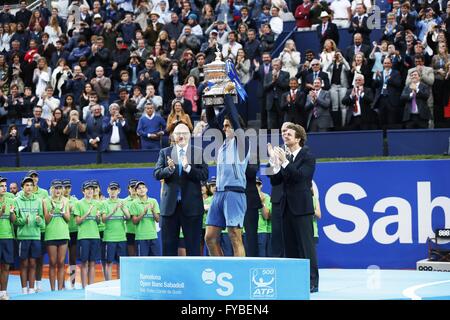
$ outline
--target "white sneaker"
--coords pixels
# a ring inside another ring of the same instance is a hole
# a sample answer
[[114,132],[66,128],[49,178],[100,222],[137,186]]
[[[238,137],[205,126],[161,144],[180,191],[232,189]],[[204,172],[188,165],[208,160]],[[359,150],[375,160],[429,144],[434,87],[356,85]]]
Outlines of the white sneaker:
[[38,293],[43,291],[43,289],[41,288],[36,288],[35,291],[35,293]]
[[1,296],[0,295],[0,300],[8,300],[11,298],[6,294]]

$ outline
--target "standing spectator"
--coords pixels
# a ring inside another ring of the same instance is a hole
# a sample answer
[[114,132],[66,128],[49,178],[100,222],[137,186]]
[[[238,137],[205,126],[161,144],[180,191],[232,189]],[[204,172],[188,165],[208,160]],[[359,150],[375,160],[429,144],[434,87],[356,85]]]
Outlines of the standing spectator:
[[172,134],[172,133],[176,126],[180,123],[184,123],[189,129],[192,133],[193,127],[192,122],[188,114],[185,113],[183,109],[182,104],[179,100],[174,100],[172,104],[172,108],[167,120],[167,125],[166,130],[169,135]]
[[323,48],[324,44],[327,39],[333,40],[337,46],[339,43],[339,33],[336,24],[330,21],[330,17],[326,11],[321,11],[323,12],[319,15],[322,21],[322,23],[318,25],[317,30],[318,37],[320,41],[320,48]]
[[65,147],[65,151],[69,151],[86,152],[86,146],[83,138],[86,131],[86,125],[81,122],[79,118],[79,113],[75,110],[71,110],[69,117],[69,121],[65,128],[63,132],[68,136],[68,140]]
[[[190,116],[192,115],[192,104],[190,100],[184,98],[184,94],[183,87],[180,85],[176,85],[173,91],[175,95],[174,101],[176,100],[181,102],[183,109],[184,112]],[[171,107],[173,105],[173,101],[172,100],[172,104]]]
[[64,47],[64,43],[62,40],[58,39],[55,43],[55,49],[52,53],[50,61],[50,66],[52,69],[56,68],[60,59],[68,60],[70,54]]
[[[348,0],[336,0],[331,2],[329,8],[332,12],[333,18],[333,23],[335,23],[338,27],[343,28],[348,28],[349,26],[350,21],[352,17],[352,13],[351,6],[352,6]],[[354,4],[357,1],[353,1]]]
[[22,124],[27,124],[29,119],[33,118],[33,110],[35,106],[36,106],[39,99],[34,95],[32,89],[29,87],[24,87],[24,92],[22,110],[21,109]]
[[50,119],[52,118],[52,114],[55,109],[59,108],[60,104],[60,100],[56,98],[53,96],[54,92],[53,88],[49,85],[45,90],[38,102],[37,105],[42,107],[42,117],[46,120]]
[[107,107],[109,100],[109,93],[111,89],[111,79],[110,79],[104,75],[104,69],[101,65],[95,68],[96,78],[92,78],[90,82],[94,91],[97,93],[99,101],[99,105],[100,104],[105,108]]
[[280,16],[280,9],[274,6],[272,6],[271,11],[271,18],[269,22],[271,29],[274,32],[275,36],[275,40],[276,40],[278,36],[282,33],[283,29],[283,21]]
[[264,86],[264,90],[266,94],[266,109],[267,115],[268,129],[279,129],[283,120],[283,115],[281,111],[281,104],[282,94],[289,89],[289,73],[281,70],[282,65],[280,59],[273,59],[272,62],[272,69],[269,73],[268,77],[265,78]]
[[332,106],[331,109],[331,114],[335,128],[338,129],[343,128],[345,125],[347,115],[347,108],[343,104],[342,100],[345,96],[350,85],[348,78],[348,73],[350,70],[350,66],[346,60],[345,60],[340,51],[337,51],[334,58],[332,62],[327,69],[330,75],[331,83],[330,94]]
[[[148,15],[151,11],[151,6],[148,2],[147,0],[138,0],[134,11],[135,17],[135,22],[139,24],[142,31],[146,29],[148,25],[147,21]],[[164,3],[166,2],[162,1],[160,1]]]
[[283,94],[281,107],[284,112],[284,122],[290,122],[302,125],[302,126],[306,125],[306,116],[305,107],[306,97],[303,91],[299,89],[299,86],[297,78],[291,76],[289,83],[290,90]]
[[28,140],[27,151],[32,152],[42,152],[47,150],[47,146],[46,142],[47,140],[48,128],[46,120],[41,117],[42,113],[42,107],[36,106],[33,110],[33,119],[28,119],[27,126],[24,131],[24,135],[28,136]]
[[303,89],[307,94],[310,90],[314,90],[314,80],[318,78],[320,78],[322,83],[321,87],[325,90],[329,90],[330,88],[330,81],[328,77],[328,73],[324,72],[321,68],[320,61],[316,59],[313,59],[310,63],[311,68],[311,72],[308,73],[305,79],[305,83]]
[[431,117],[431,113],[427,103],[430,93],[429,87],[421,81],[421,77],[418,70],[410,72],[410,83],[405,86],[402,93],[401,98],[405,103],[402,119],[406,129],[416,129],[414,128],[424,129],[428,128],[428,123]]
[[72,69],[74,70],[72,77],[68,79],[65,86],[67,92],[73,93],[75,105],[82,105],[82,100],[84,96],[87,101],[88,99],[88,93],[84,92],[87,85],[91,91],[92,87],[90,83],[86,83],[86,76],[82,72],[81,66],[76,66]]
[[8,125],[13,124],[20,125],[21,123],[21,113],[23,106],[23,99],[20,94],[18,86],[16,84],[12,84],[10,90],[11,94],[8,96],[5,106],[4,104],[5,109],[7,112],[7,123]]
[[267,100],[266,97],[266,93],[263,89],[264,83],[269,81],[269,75],[272,68],[271,60],[271,56],[269,52],[264,52],[262,55],[262,59],[263,63],[261,65],[258,60],[253,60],[254,68],[255,69],[254,73],[253,78],[259,82],[258,92],[260,92],[260,96],[258,96],[261,100],[260,105],[261,129],[267,129],[267,119],[266,104]]
[[260,59],[261,53],[260,48],[261,44],[259,40],[257,39],[256,38],[256,29],[249,29],[248,32],[248,39],[246,43],[244,45],[244,50],[248,59],[252,61],[255,59]]
[[373,98],[373,94],[371,89],[365,86],[365,80],[362,74],[355,75],[355,83],[353,88],[347,90],[346,96],[342,99],[342,102],[347,108],[344,119],[347,130],[371,130],[377,128],[377,114],[372,108]]
[[37,60],[37,66],[34,70],[33,75],[33,83],[34,83],[36,87],[35,92],[38,97],[40,97],[44,94],[46,87],[50,84],[51,78],[51,69],[47,64],[46,58],[40,57]]
[[102,131],[103,129],[103,137],[101,143],[101,150],[104,151],[106,150],[111,151],[118,151],[122,150],[129,149],[127,138],[126,136],[129,130],[127,122],[124,118],[120,113],[120,108],[118,104],[114,103],[109,106],[109,112],[110,116],[103,118]]
[[432,57],[432,65],[434,72],[435,77],[435,81],[433,87],[434,106],[433,113],[434,124],[436,128],[447,127],[445,123],[444,112],[444,107],[447,106],[450,100],[449,99],[450,94],[448,89],[450,82],[450,54],[448,53],[448,49],[445,43],[441,42],[438,46],[438,54]]
[[50,19],[49,24],[45,27],[44,32],[48,34],[49,36],[49,40],[54,46],[56,43],[56,42],[62,34],[62,31],[57,18],[52,16]]
[[98,36],[94,44],[92,44],[90,57],[88,57],[88,61],[92,69],[102,66],[105,72],[109,75],[111,70],[110,66],[111,58],[111,54],[109,49],[105,46],[105,42],[103,36]]
[[86,39],[83,35],[78,38],[78,47],[74,48],[70,54],[68,60],[68,61],[73,68],[76,62],[77,63],[81,57],[85,57],[86,58],[90,56],[91,50],[89,46],[87,46]]
[[164,25],[163,31],[164,30],[168,32],[170,40],[171,39],[178,39],[180,36],[183,30],[184,25],[183,23],[179,21],[179,19],[178,15],[174,12],[172,12],[171,17],[171,22]]
[[189,75],[186,79],[184,84],[183,87],[183,94],[184,98],[190,101],[192,105],[192,113],[196,113],[194,114],[201,113],[198,111],[200,111],[197,104],[199,99],[197,92],[196,79],[193,75]]
[[264,52],[269,52],[273,50],[275,45],[275,34],[272,30],[270,24],[263,24],[260,30],[260,36],[261,50]]
[[130,54],[128,47],[124,43],[124,39],[121,37],[117,37],[116,42],[116,48],[112,52],[112,77],[111,81],[112,81],[115,88],[120,79],[120,72],[126,69],[129,62]]
[[371,30],[368,25],[367,22],[368,20],[367,9],[364,4],[361,3],[356,5],[356,14],[352,17],[350,26],[348,30],[348,32],[353,34],[354,36],[357,32],[361,34],[363,38],[363,43],[367,45],[370,45],[370,36]]
[[416,17],[411,14],[410,9],[410,3],[407,1],[401,5],[401,14],[397,16],[397,21],[398,25],[402,26],[402,27],[405,31],[409,30],[413,32],[416,30]]
[[160,14],[154,11],[153,10],[150,14],[150,20],[144,33],[144,37],[149,46],[153,47],[158,38],[159,33],[163,30],[164,26],[165,25],[157,21],[160,17]]
[[48,130],[49,128],[48,137],[48,151],[64,151],[67,141],[67,137],[64,133],[64,130],[68,122],[63,116],[63,112],[59,107],[53,111],[53,117],[47,120]]
[[335,58],[336,51],[337,49],[336,44],[333,40],[329,39],[327,39],[324,43],[323,50],[320,54],[320,61],[322,68],[328,75],[329,79],[331,79],[331,73],[328,69],[329,67],[333,62]]
[[72,76],[72,72],[65,59],[61,58],[58,62],[57,65],[52,74],[50,83],[54,90],[54,96],[60,98],[62,97],[65,92],[65,88],[64,86],[68,79]]
[[147,102],[145,106],[145,112],[139,120],[137,128],[137,133],[140,138],[141,145],[141,149],[161,149],[161,144],[160,140],[165,131],[166,123],[162,117],[155,113],[155,108],[152,102]]
[[30,20],[32,13],[31,11],[27,9],[27,1],[23,0],[21,1],[20,2],[20,9],[16,12],[15,17],[15,22],[18,23],[22,23],[23,25],[27,25]]
[[357,33],[353,35],[353,44],[348,46],[346,49],[345,54],[345,58],[349,63],[354,60],[354,56],[358,53],[363,53],[366,60],[369,56],[371,51],[370,46],[363,43],[363,39],[361,34]]
[[322,81],[320,78],[316,78],[313,83],[313,89],[309,93],[307,97],[305,108],[307,112],[309,112],[307,124],[308,131],[315,132],[325,132],[329,130],[333,125],[332,118],[330,114],[331,100],[330,95],[328,91],[322,88]]
[[[156,69],[155,61],[152,57],[148,57],[145,61],[144,67],[142,70],[138,67],[137,66],[138,74],[137,73],[138,80],[138,84],[143,90],[149,84],[153,85],[155,89],[159,87],[159,84],[161,76],[159,72]],[[128,69],[132,72],[131,68]]]
[[380,123],[383,128],[397,128],[399,127],[401,111],[400,97],[402,88],[402,85],[400,73],[392,68],[392,61],[389,57],[385,57],[383,64],[384,70],[381,72],[377,72],[374,84],[376,90],[373,107],[378,110]]
[[138,113],[143,114],[145,107],[145,106],[148,102],[152,102],[155,108],[156,112],[157,112],[161,115],[163,112],[163,108],[162,110],[163,105],[163,101],[161,96],[155,95],[155,89],[153,85],[149,83],[146,87],[146,95],[141,99],[139,104],[137,104]]
[[104,117],[102,114],[102,110],[100,105],[96,104],[91,107],[91,113],[86,119],[86,133],[88,145],[88,150],[94,150],[101,151],[101,147],[103,143],[103,121]]
[[74,95],[69,93],[64,96],[63,102],[62,106],[63,118],[68,121],[69,117],[70,111],[75,110],[80,111],[80,109],[78,105],[76,105],[74,99]]
[[288,72],[290,76],[291,77],[295,77],[299,65],[301,60],[300,54],[301,53],[296,50],[295,43],[293,40],[290,39],[286,41],[284,50],[281,52],[279,58],[282,62],[282,70]]
[[[368,86],[370,86],[371,82],[371,71],[366,59],[364,58],[364,54],[360,52],[354,55],[353,59],[349,76],[349,80],[353,86],[354,84],[355,76],[356,74],[360,74],[364,75],[365,79],[367,79],[366,84]],[[375,75],[374,78],[376,77]]]
[[394,13],[388,13],[387,16],[387,21],[386,23],[383,31],[381,40],[386,40],[390,43],[394,43],[395,37],[398,32],[404,31],[404,27],[398,24],[396,20],[396,17]]
[[136,116],[137,110],[137,106],[135,102],[131,100],[126,90],[123,88],[119,90],[119,100],[114,101],[120,106],[120,112],[124,117],[129,127],[129,133],[127,136],[129,146],[133,149],[139,149],[139,143],[138,138],[136,134],[136,131],[138,119]]
[[297,7],[294,14],[296,21],[297,31],[309,31],[311,28],[310,12],[311,6],[312,8],[311,0],[304,0],[302,4]]
[[0,144],[5,152],[6,153],[17,153],[19,148],[21,145],[21,139],[19,131],[16,125],[15,124],[11,124],[8,128],[8,130],[5,136],[3,137],[2,138],[0,134]]
[[196,55],[196,60],[197,66],[194,68],[190,70],[189,74],[194,76],[196,79],[198,83],[200,83],[204,81],[204,76],[205,76],[204,72],[205,58],[206,57],[204,53],[201,52]]

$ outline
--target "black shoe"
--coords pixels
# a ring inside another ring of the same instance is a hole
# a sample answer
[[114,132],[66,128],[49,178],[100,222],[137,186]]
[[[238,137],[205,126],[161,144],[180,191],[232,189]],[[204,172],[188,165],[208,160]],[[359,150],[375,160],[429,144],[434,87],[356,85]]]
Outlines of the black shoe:
[[318,291],[318,287],[314,286],[311,286],[310,289],[310,293],[317,293]]

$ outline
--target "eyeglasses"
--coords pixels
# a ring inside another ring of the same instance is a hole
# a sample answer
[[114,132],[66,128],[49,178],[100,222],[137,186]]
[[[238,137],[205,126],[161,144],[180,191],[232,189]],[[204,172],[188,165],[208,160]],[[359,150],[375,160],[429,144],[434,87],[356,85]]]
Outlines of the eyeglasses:
[[321,64],[311,64],[311,66],[319,66]]

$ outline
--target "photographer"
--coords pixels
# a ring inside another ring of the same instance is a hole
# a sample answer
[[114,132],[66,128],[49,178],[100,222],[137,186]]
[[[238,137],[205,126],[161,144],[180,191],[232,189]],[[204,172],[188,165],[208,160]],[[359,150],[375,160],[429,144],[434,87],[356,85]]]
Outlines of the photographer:
[[70,118],[69,122],[64,129],[64,134],[68,136],[68,140],[65,147],[65,151],[79,151],[83,152],[87,150],[83,139],[81,138],[83,133],[85,133],[86,129],[86,125],[82,123],[79,119],[79,112],[73,109],[70,113],[69,118]]
[[21,139],[16,125],[14,124],[13,124],[9,126],[7,134],[3,137],[1,137],[1,130],[0,133],[0,144],[1,148],[0,149],[4,149],[6,154],[7,153],[14,153],[18,152],[19,145],[20,147],[21,145]]

